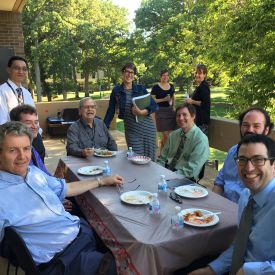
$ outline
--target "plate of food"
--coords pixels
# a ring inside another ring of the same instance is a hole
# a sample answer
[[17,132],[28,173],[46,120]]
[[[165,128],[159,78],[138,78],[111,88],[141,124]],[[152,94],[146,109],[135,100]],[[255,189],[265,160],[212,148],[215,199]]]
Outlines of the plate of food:
[[133,163],[138,164],[140,165],[149,163],[151,160],[151,158],[144,156],[134,156],[129,159],[133,162]]
[[128,191],[130,192],[126,192],[121,195],[120,198],[123,202],[130,204],[137,205],[141,205],[148,204],[152,199],[152,195],[150,192],[144,191]]
[[97,175],[103,173],[103,167],[99,166],[84,166],[86,167],[82,167],[77,170],[77,173],[83,175],[92,176]]
[[94,155],[98,157],[109,158],[107,157],[112,157],[116,155],[116,152],[115,151],[111,151],[106,149],[95,149],[94,151]]
[[190,209],[185,209],[180,212],[180,215],[182,215],[185,225],[186,224],[197,227],[207,227],[215,225],[219,222],[219,217],[214,213],[210,211],[202,209],[194,208],[188,208]]
[[182,197],[189,198],[202,198],[207,196],[208,194],[208,193],[207,189],[199,186],[193,185],[187,185],[183,186],[179,186],[175,188],[174,192],[180,196]]

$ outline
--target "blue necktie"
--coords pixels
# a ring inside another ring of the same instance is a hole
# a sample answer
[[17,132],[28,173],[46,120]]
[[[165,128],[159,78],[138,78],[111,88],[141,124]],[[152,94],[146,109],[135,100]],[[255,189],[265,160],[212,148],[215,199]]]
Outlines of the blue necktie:
[[18,101],[19,105],[23,104],[23,93],[22,88],[18,88],[16,89]]

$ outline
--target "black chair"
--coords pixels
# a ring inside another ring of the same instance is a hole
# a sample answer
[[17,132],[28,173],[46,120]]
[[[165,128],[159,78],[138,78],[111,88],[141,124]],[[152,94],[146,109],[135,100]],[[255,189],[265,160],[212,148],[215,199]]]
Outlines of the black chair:
[[205,170],[205,168],[206,162],[201,169],[200,174],[199,172],[198,178],[196,182],[198,183],[204,176]]
[[63,109],[63,110],[61,114],[62,118],[63,119],[62,124],[72,124],[79,119],[79,109],[77,108],[67,108]]
[[35,263],[24,241],[21,237],[17,232],[16,230],[11,227],[7,227],[6,229],[5,227],[5,233],[4,238],[1,244],[3,246],[2,251],[3,257],[8,258],[9,263],[8,264],[7,275],[9,274],[10,264],[11,264],[16,267],[16,275],[19,267],[24,270],[26,275],[40,275],[40,272],[37,265]]

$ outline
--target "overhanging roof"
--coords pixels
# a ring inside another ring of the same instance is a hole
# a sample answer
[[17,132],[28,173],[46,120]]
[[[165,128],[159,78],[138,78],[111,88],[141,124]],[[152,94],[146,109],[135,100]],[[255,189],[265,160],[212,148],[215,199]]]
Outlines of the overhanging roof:
[[1,0],[0,3],[0,11],[8,11],[17,12],[21,12],[23,8],[27,1],[28,0]]

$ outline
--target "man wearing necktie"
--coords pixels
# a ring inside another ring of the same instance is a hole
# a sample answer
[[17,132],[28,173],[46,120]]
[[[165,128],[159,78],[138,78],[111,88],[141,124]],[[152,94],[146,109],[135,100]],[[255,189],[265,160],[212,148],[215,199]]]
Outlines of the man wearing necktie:
[[193,271],[188,275],[199,275],[228,274],[246,275],[275,274],[275,236],[274,231],[275,225],[275,221],[274,217],[275,213],[275,142],[267,136],[254,134],[245,136],[238,145],[236,161],[238,168],[238,172],[246,187],[241,196],[239,202],[239,227],[233,244],[215,260],[210,263],[207,267]]
[[[9,60],[7,66],[8,80],[0,86],[0,125],[10,121],[10,111],[19,105],[26,104],[36,107],[34,101],[30,93],[27,89],[22,86],[22,84],[26,79],[28,75],[28,66],[27,61],[23,58],[19,56],[12,56]],[[33,146],[35,147],[39,154],[44,163],[45,149],[40,132],[37,137],[33,142]]]
[[164,166],[172,171],[182,175],[187,178],[197,180],[200,172],[203,166],[207,160],[209,156],[209,146],[207,137],[194,123],[196,115],[195,107],[191,104],[186,103],[176,109],[176,121],[179,129],[172,131],[169,135],[168,140],[165,145],[162,151],[160,156],[157,161],[160,165]]

